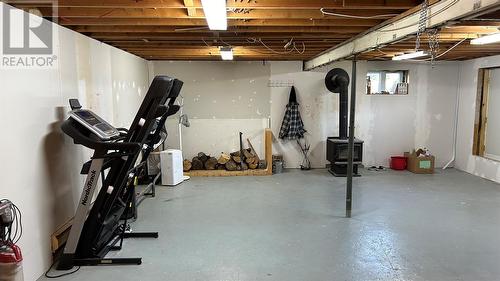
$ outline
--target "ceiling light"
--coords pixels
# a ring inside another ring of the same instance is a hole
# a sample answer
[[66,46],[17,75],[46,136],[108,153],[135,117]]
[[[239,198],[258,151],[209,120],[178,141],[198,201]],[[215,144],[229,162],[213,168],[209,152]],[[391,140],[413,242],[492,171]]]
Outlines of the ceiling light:
[[402,60],[411,59],[424,56],[428,56],[428,54],[423,51],[418,51],[416,52],[411,53],[395,56],[391,59],[394,60]]
[[500,33],[495,33],[493,34],[492,34],[477,38],[470,41],[470,44],[475,45],[480,45],[493,43],[498,42],[500,42]]
[[210,30],[227,30],[227,17],[226,0],[201,0],[202,5],[207,22]]
[[220,47],[220,49],[219,49],[222,60],[233,60],[233,52],[231,47]]

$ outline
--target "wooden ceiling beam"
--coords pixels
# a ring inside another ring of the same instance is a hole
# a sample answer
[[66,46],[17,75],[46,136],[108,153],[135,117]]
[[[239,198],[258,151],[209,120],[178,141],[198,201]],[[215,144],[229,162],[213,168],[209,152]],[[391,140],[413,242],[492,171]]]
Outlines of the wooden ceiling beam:
[[[198,52],[196,51],[203,52],[210,51],[219,50],[219,46],[212,46],[210,47],[206,46],[202,47],[197,46],[193,47],[188,47],[170,48],[166,48],[158,50],[152,50],[148,48],[129,48],[129,49],[138,51],[149,52],[178,52],[176,51],[183,52],[192,52],[190,51]],[[233,52],[246,52],[261,51],[266,50],[266,52],[273,52],[262,46],[233,46]],[[281,53],[291,53],[289,54],[300,53],[295,51],[283,52]],[[308,52],[314,50],[314,48],[311,48],[305,52]],[[280,50],[276,50],[274,51],[281,52]]]
[[[127,26],[131,25],[136,26],[193,26],[206,26],[206,19],[191,19],[187,18],[181,19],[157,18],[59,18],[58,23],[62,25],[81,26],[81,25],[88,26],[103,26],[107,25],[114,26]],[[231,19],[227,21],[229,27],[234,26],[357,26],[370,27],[382,22],[382,20],[366,19],[312,19],[257,19],[243,20]]]
[[[39,9],[44,17],[79,18],[194,18],[205,19],[204,14],[202,10],[198,10],[195,16],[188,16],[185,12],[183,8],[179,9],[158,9],[148,8],[134,9],[112,8],[72,8],[62,7],[58,9],[57,14],[53,14],[53,9],[41,7]],[[324,16],[319,9],[315,10],[273,10],[251,10],[247,13],[240,13],[228,12],[228,19],[330,19],[341,18],[334,16]],[[360,16],[370,16],[381,15],[380,11],[372,10],[357,9],[349,11],[349,15]],[[383,14],[398,14],[400,10],[386,10]],[[392,16],[384,16],[379,19],[388,19]]]
[[[419,4],[419,0],[402,0],[398,1],[370,0],[349,1],[329,0],[260,0],[256,1],[228,1],[227,6],[230,9],[279,9],[290,10],[297,9],[301,10],[308,9],[317,9],[321,7],[328,9],[350,10],[363,9],[386,10],[395,10],[393,9],[404,10],[409,9]],[[88,8],[142,8],[175,9],[187,7],[183,0],[142,0],[138,1],[122,0],[108,0],[104,1],[98,0],[59,0],[53,2],[53,6],[65,8],[69,7]],[[45,1],[27,0],[3,0],[3,2],[20,7],[25,6],[33,6],[44,7],[52,5]],[[193,3],[188,6],[198,9],[202,9],[201,0],[188,0]]]
[[193,0],[183,0],[184,6],[185,6],[187,10],[187,14],[189,17],[193,17],[196,16],[197,12],[196,8],[194,6]]
[[497,26],[487,26],[489,27],[483,26],[452,26],[450,27],[446,27],[441,30],[441,33],[453,34],[456,33],[467,33],[486,34],[495,33],[499,32],[499,30]]
[[478,26],[487,27],[489,26],[500,27],[500,19],[496,20],[498,21],[486,20],[473,20],[463,21],[459,22],[456,26]]
[[[195,50],[197,51],[190,50],[189,52],[185,51],[179,51],[173,52],[166,52],[148,53],[138,52],[133,54],[143,57],[175,57],[180,56],[193,58],[197,56],[208,57],[220,56],[219,50],[209,51]],[[269,52],[260,52],[256,51],[252,52],[237,52],[233,51],[233,55],[236,57],[250,57],[254,56],[271,58],[274,56],[279,57],[283,57],[287,56],[291,58],[295,56],[305,57],[309,57],[315,55],[316,53],[299,54],[295,55],[287,54],[277,54]]]
[[[457,48],[453,49],[453,52],[456,53],[464,52],[465,53],[472,53],[490,51],[498,51],[498,46],[496,47],[485,48],[479,49],[472,49],[467,47],[461,48]],[[413,52],[416,50],[413,48],[385,48],[381,51],[387,52],[406,53]],[[441,52],[446,50],[447,49],[442,49]]]
[[[194,43],[168,43],[156,44],[149,42],[122,43],[118,42],[110,42],[106,41],[106,43],[117,47],[124,48],[133,48],[156,49],[179,48],[195,48],[206,47],[203,43],[198,42]],[[304,43],[307,48],[318,48],[323,50],[331,46],[332,42],[326,43]],[[261,45],[258,45],[250,43],[243,43],[245,42],[237,43],[233,43],[227,42],[229,45],[241,47],[260,47],[265,48]],[[275,49],[283,49],[285,43],[281,42],[280,43],[266,44],[266,45]],[[209,44],[209,46],[224,46],[223,42],[216,44]],[[298,44],[297,47],[301,48],[303,44]]]
[[[167,51],[151,53],[152,52],[135,52],[134,54],[139,56],[158,57],[172,57],[181,56],[190,57],[203,56],[207,57],[214,56],[220,56],[220,52],[218,48],[217,49],[209,50],[195,49],[183,50]],[[273,53],[268,51],[258,50],[238,50],[240,51],[233,50],[233,55],[241,57],[242,56],[256,56],[261,57],[265,56],[270,57],[274,56],[283,57],[287,56],[290,57],[298,56],[305,57],[309,57],[315,54],[315,52],[297,53]]]
[[[304,60],[310,57],[310,55],[304,55],[295,57],[287,56],[281,55],[283,56],[270,56],[263,54],[265,55],[251,55],[253,56],[245,55],[234,55],[234,60],[237,61],[297,61]],[[222,61],[221,57],[217,55],[207,56],[155,56],[157,57],[151,56],[146,56],[136,55],[150,61],[156,60],[179,61]],[[232,63],[227,61],[226,61],[226,63]]]
[[[224,40],[228,39],[249,38],[261,38],[265,43],[269,39],[289,39],[292,37],[298,41],[308,39],[317,39],[322,38],[327,39],[332,38],[332,34],[323,34],[319,33],[315,34],[306,34],[298,33],[292,35],[288,33],[283,34],[279,33],[270,34],[262,33],[240,34],[236,35],[232,34],[222,34],[218,37],[214,37],[214,35],[210,33],[202,34],[193,34],[177,33],[170,35],[164,35],[152,33],[89,33],[88,35],[94,38],[99,39],[111,40],[112,39],[122,39],[126,40],[139,39],[139,40],[146,39],[152,39],[159,40],[163,39],[172,40],[191,40],[196,39],[200,40],[203,38],[209,40],[222,38]],[[346,39],[352,37],[352,34],[338,34],[334,37],[337,39]]]
[[[219,34],[240,33],[281,33],[285,32],[294,33],[330,33],[345,34],[360,33],[366,29],[362,27],[289,27],[283,26],[281,27],[230,27],[227,31],[219,32]],[[81,33],[88,32],[95,33],[99,32],[120,33],[126,32],[131,33],[170,33],[187,32],[195,34],[210,32],[208,28],[200,27],[200,29],[186,30],[177,27],[157,26],[79,26],[72,29]]]

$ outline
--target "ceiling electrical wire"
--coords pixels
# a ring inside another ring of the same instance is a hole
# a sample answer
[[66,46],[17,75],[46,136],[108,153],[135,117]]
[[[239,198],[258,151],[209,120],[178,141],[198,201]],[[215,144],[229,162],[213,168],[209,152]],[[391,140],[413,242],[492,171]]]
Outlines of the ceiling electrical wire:
[[[216,39],[215,40],[215,41],[219,41],[226,45],[228,47],[234,48],[232,47],[234,46],[226,42],[220,38]],[[209,47],[218,47],[213,45],[208,44],[204,38],[201,38],[201,39],[206,46]]]
[[247,39],[250,43],[258,43],[262,44],[265,48],[272,52],[276,54],[289,54],[294,51],[293,50],[293,49],[282,52],[281,51],[277,51],[273,49],[264,43],[261,38],[255,39],[256,38],[251,38],[249,39],[255,42],[252,42]]
[[304,42],[300,42],[302,43],[302,51],[299,51],[296,46],[294,42],[293,49],[296,51],[298,52],[296,53],[303,54],[305,53],[306,46],[305,48],[305,44]]
[[[449,52],[454,49],[462,43],[468,39],[466,38],[463,39],[456,43],[451,47],[449,48],[445,51],[440,54],[435,56],[434,59],[440,58],[441,57],[445,55]],[[423,62],[432,60],[432,58],[426,58],[428,59],[414,60],[409,60],[412,61],[419,62]]]
[[201,39],[207,47],[213,47],[207,43],[204,38],[201,38]]
[[359,19],[377,19],[389,17],[393,17],[398,15],[400,14],[385,14],[370,16],[361,16],[345,14],[336,13],[325,11],[326,10],[325,8],[321,8],[320,10],[323,15],[335,16],[340,17],[350,18]]
[[[434,13],[428,15],[427,17],[427,21],[436,16],[447,10],[459,2],[459,0],[452,0],[449,4],[439,10]],[[418,22],[410,24],[408,24],[408,25],[396,28],[390,29],[379,30],[378,32],[391,32],[396,31],[407,28],[415,26],[418,26]]]
[[435,58],[441,58],[439,57],[443,56],[458,46],[462,43],[468,39],[466,38],[463,39],[442,53],[436,56]]
[[259,43],[263,46],[268,50],[276,54],[281,54],[281,55],[285,54],[289,54],[295,51],[296,52],[300,54],[304,54],[306,50],[306,47],[304,42],[300,42],[302,45],[302,50],[299,50],[299,48],[297,48],[297,42],[294,41],[294,38],[292,38],[286,43],[284,47],[285,51],[278,51],[270,47],[265,43],[263,42],[261,38],[247,38],[247,42],[255,44],[255,43]]
[[223,39],[219,38],[217,39],[227,46],[232,48],[233,46],[230,44],[225,42]]
[[[275,50],[263,42],[261,38],[246,38],[247,42],[254,44],[258,43],[265,47],[268,50],[276,54],[282,54],[280,55],[289,54],[295,51],[299,54],[304,54],[306,50],[306,46],[304,42],[300,42],[299,44],[302,44],[302,48],[300,50],[297,46],[298,43],[294,41],[294,38],[291,38],[284,47],[285,51],[279,51]],[[215,40],[220,42],[229,47],[233,48],[233,45],[230,44],[226,42],[223,39],[219,38]],[[201,38],[202,42],[208,47],[213,47],[215,46],[209,44],[205,39],[206,38]]]

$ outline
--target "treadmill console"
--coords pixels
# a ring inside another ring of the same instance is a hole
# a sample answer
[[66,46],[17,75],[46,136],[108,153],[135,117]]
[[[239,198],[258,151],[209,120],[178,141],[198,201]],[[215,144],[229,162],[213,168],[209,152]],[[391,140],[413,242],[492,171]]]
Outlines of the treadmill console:
[[70,111],[70,118],[72,118],[88,129],[93,133],[103,140],[109,140],[120,135],[118,130],[96,114],[89,110],[81,109],[78,109]]

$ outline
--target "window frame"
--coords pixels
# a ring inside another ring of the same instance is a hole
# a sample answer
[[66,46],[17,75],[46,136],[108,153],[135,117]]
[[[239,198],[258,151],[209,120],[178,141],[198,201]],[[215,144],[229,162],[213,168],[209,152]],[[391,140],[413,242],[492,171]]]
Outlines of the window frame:
[[368,78],[370,73],[376,73],[380,75],[380,83],[385,89],[386,77],[388,73],[402,73],[402,81],[398,83],[407,83],[407,89],[408,87],[406,94],[399,94],[395,92],[390,92],[384,93],[383,91],[379,91],[375,92],[372,91],[368,92],[368,84],[365,85],[365,89],[366,95],[375,96],[405,96],[409,95],[409,70],[403,70],[399,69],[401,70],[368,70],[366,74],[366,78],[367,76]]
[[496,162],[500,162],[500,158],[499,156],[486,153],[486,138],[488,118],[488,110],[490,90],[491,74],[491,70],[500,69],[500,66],[496,67],[478,68],[477,90],[475,112],[474,133],[473,138],[472,155],[480,157]]

